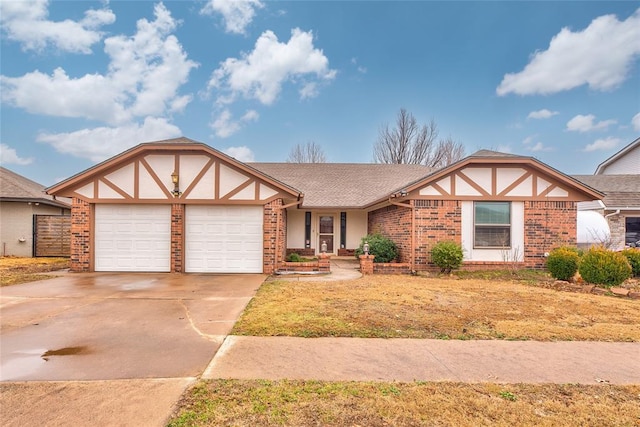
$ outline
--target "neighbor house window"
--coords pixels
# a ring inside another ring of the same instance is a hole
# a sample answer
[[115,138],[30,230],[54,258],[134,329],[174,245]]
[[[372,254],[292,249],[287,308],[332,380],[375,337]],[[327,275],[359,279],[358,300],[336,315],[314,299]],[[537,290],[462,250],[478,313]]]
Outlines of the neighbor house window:
[[507,248],[511,247],[511,202],[474,202],[474,248]]

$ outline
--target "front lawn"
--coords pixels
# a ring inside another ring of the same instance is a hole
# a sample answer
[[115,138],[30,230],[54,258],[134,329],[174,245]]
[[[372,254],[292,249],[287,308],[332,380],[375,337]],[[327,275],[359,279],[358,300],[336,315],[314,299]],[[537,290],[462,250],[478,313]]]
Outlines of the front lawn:
[[415,338],[536,340],[547,341],[563,340],[640,341],[640,301],[588,294],[563,292],[506,280],[459,279],[455,278],[431,278],[407,276],[381,276],[373,275],[352,281],[336,282],[307,282],[277,281],[264,283],[234,328],[231,334],[259,336]]
[[43,273],[56,271],[69,268],[69,258],[33,258],[11,257],[0,257],[0,286],[5,286],[40,280],[55,277],[55,275],[41,274]]
[[429,383],[347,382],[236,380],[199,381],[192,389],[186,392],[173,419],[169,422],[169,427],[203,426],[460,426],[636,426],[640,417],[640,386],[584,385],[557,385]]

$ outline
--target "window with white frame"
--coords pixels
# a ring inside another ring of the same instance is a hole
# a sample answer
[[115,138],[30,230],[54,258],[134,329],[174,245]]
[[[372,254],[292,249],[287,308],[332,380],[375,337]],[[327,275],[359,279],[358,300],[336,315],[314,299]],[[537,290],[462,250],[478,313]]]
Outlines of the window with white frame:
[[474,248],[511,248],[511,202],[474,202]]

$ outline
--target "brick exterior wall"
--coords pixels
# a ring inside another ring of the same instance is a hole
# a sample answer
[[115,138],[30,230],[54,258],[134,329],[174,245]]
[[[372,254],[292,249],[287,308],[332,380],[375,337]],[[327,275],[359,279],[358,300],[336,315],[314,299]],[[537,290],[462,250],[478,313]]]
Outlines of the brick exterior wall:
[[292,254],[292,253],[296,253],[301,256],[306,257],[311,257],[315,256],[315,249],[313,248],[286,248],[286,256],[288,256]]
[[91,233],[92,209],[90,204],[78,198],[72,198],[71,225],[71,243],[70,270],[74,272],[88,272],[91,268]]
[[456,200],[414,200],[415,212],[415,224],[416,240],[415,265],[417,270],[422,270],[434,267],[431,263],[431,250],[436,243],[443,241],[453,241],[457,243],[461,243],[461,227],[462,223],[461,202]]
[[[524,206],[524,262],[516,264],[529,268],[544,268],[546,260],[545,253],[559,245],[576,245],[576,231],[577,211],[575,202],[536,201],[525,201]],[[461,243],[462,212],[460,200],[415,200],[411,202],[415,208],[415,270],[430,270],[435,268],[431,263],[430,251],[437,242],[449,240]],[[368,218],[368,227],[369,233],[379,232],[394,241],[398,246],[400,253],[398,262],[411,263],[411,209],[393,205],[370,212]],[[500,268],[505,263],[497,262],[471,262],[464,263],[469,269]]]
[[278,265],[285,259],[286,249],[286,210],[282,209],[283,204],[282,199],[276,199],[264,206],[264,214],[263,231],[264,235],[263,254],[263,273],[268,274],[273,274]]
[[368,234],[379,233],[395,242],[398,248],[398,262],[410,262],[411,248],[411,209],[394,205],[386,207],[369,212],[368,217]]
[[175,272],[179,273],[183,272],[184,258],[184,210],[184,205],[180,204],[172,204],[171,209],[171,272]]
[[556,247],[563,245],[576,245],[577,211],[576,202],[528,201],[524,203],[524,224],[525,228],[524,237],[524,265],[528,268],[544,268],[546,261],[545,253]]

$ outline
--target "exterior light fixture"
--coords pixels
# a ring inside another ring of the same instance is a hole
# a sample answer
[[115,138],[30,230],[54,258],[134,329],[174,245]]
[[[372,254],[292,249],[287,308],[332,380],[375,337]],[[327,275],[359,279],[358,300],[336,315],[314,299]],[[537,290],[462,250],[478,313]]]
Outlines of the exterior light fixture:
[[322,253],[326,253],[327,251],[327,245],[326,241],[323,241],[321,245],[321,251]]
[[364,255],[369,255],[369,245],[367,241],[366,240],[363,246],[363,249]]
[[178,174],[175,170],[171,175],[171,179],[174,186],[172,193],[174,197],[178,197],[182,194],[181,193],[179,189],[179,176]]

